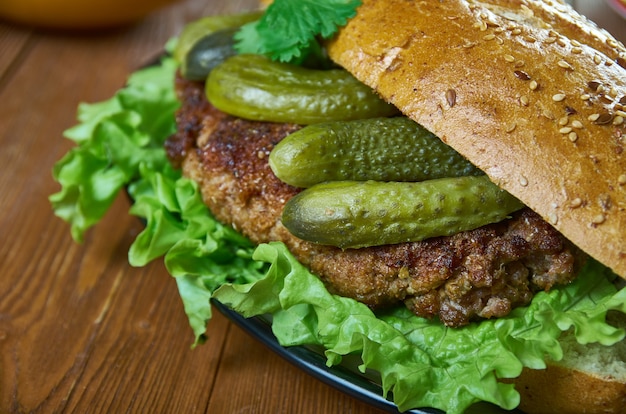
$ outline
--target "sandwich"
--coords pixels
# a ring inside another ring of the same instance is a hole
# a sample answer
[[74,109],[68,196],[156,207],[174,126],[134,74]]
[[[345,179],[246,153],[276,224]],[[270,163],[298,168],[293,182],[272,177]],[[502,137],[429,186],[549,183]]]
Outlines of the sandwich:
[[[383,391],[390,394],[401,411],[422,406],[460,414],[479,401],[528,412],[621,412],[626,405],[622,318],[626,304],[621,282],[626,275],[626,163],[623,153],[626,128],[626,47],[560,1],[414,2],[391,0],[296,2],[277,1],[264,12],[197,22],[184,31],[160,63],[137,73],[111,101],[82,109],[81,124],[66,133],[80,144],[54,168],[63,190],[51,197],[56,213],[71,222],[75,239],[96,222],[120,189],[126,188],[134,201],[130,211],[147,222],[128,254],[132,265],[140,265],[161,256],[176,281],[198,343],[202,341],[214,298],[245,316],[271,314],[274,333],[283,346],[305,344],[322,346],[330,366],[347,354],[359,354],[363,368],[379,371]],[[395,128],[428,141],[427,160],[439,160],[425,169],[454,165],[452,177],[405,178],[375,176],[385,164],[397,166],[403,158],[388,158]],[[344,89],[321,105],[290,103],[284,112],[280,102],[301,84],[246,90],[242,85],[264,77],[290,80],[292,72],[311,76],[313,93],[329,80]],[[335,139],[328,154],[342,162],[325,167],[323,156],[307,156],[304,173],[296,174],[284,141],[320,135],[348,135],[348,150],[339,151]],[[363,168],[356,165],[353,131],[368,131],[384,162]],[[313,26],[312,36],[279,36],[290,20],[295,27]],[[233,48],[222,45],[223,38],[240,41]],[[203,59],[206,49],[220,58]],[[205,73],[188,75],[204,64]],[[199,36],[203,25],[211,36]]]

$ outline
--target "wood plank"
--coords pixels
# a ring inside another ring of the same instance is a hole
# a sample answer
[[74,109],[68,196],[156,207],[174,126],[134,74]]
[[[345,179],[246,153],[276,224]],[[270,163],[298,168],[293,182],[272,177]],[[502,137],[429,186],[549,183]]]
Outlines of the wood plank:
[[8,24],[0,22],[0,90],[10,79],[11,68],[19,65],[20,60],[23,55],[27,54],[29,41],[31,38],[31,31],[25,29],[19,30]]
[[[61,138],[63,130],[74,124],[76,107],[81,101],[93,102],[108,98],[124,83],[129,73],[160,52],[165,41],[192,16],[185,11],[186,7],[205,5],[202,0],[154,15],[139,26],[116,31],[77,36],[72,34],[34,35],[32,46],[22,58],[6,56],[12,79],[0,92],[1,110],[0,156],[3,172],[0,176],[0,207],[4,214],[0,215],[0,273],[10,276],[0,278],[0,404],[11,412],[112,412],[127,411],[194,412],[206,406],[229,325],[223,317],[212,321],[213,333],[207,344],[195,350],[189,350],[193,339],[174,281],[159,261],[142,269],[132,269],[127,262],[128,247],[141,228],[140,223],[127,214],[128,202],[121,196],[104,220],[90,232],[82,246],[70,239],[68,226],[53,215],[46,197],[59,189],[51,177],[52,164],[73,144]],[[32,35],[16,29],[11,35],[17,39]]]
[[[251,338],[238,327],[234,327],[229,333],[214,389],[207,412],[212,413],[250,412],[255,413],[294,413],[305,414],[334,413],[373,414],[382,412],[335,389],[317,380],[313,380],[297,367],[287,363],[269,349]],[[238,391],[233,393],[234,388]]]

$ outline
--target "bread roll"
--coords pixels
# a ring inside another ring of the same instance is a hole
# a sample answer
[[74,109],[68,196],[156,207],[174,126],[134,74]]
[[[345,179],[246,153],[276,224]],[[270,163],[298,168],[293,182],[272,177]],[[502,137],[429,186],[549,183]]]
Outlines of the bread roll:
[[[521,376],[513,381],[521,396],[520,408],[525,412],[531,414],[621,414],[626,412],[626,341],[622,341],[611,347],[594,344],[581,345],[575,339],[572,333],[568,332],[559,339],[565,355],[560,362],[547,362],[548,366],[545,370],[524,369]],[[626,323],[621,313],[619,320],[616,315],[612,315],[611,321],[614,325],[624,328]]]
[[396,106],[405,114],[430,130],[484,171],[497,184],[517,197],[578,246],[622,276],[626,275],[626,47],[561,1],[503,0],[479,1],[453,0],[440,1],[364,0],[356,15],[327,46],[331,58]]

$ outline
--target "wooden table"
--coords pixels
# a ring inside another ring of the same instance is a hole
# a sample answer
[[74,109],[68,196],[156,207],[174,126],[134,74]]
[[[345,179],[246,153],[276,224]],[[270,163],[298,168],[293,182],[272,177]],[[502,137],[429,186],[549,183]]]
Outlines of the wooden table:
[[[127,251],[142,225],[127,213],[128,201],[121,195],[103,221],[89,232],[83,245],[72,241],[68,225],[53,215],[47,197],[60,189],[51,176],[52,165],[73,145],[61,136],[63,131],[74,124],[78,102],[96,102],[110,97],[124,83],[128,74],[160,53],[163,43],[187,22],[205,13],[230,12],[251,8],[255,1],[209,0],[188,0],[157,12],[132,27],[86,34],[49,32],[0,23],[0,227],[0,412],[116,413],[121,412],[182,413],[374,413],[378,411],[322,383],[282,360],[216,312],[209,326],[210,336],[206,344],[191,350],[193,338],[175,284],[159,260],[141,269],[128,266]],[[626,40],[626,24],[608,12],[602,1],[580,0],[580,4],[596,20]]]

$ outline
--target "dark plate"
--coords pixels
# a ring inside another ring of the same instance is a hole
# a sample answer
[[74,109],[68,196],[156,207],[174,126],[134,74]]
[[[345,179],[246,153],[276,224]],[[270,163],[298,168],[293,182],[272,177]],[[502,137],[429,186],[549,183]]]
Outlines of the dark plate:
[[[268,318],[262,317],[245,318],[214,299],[213,305],[225,316],[250,335],[261,342],[287,361],[321,381],[347,394],[376,408],[392,413],[400,413],[395,404],[384,397],[378,376],[373,372],[362,373],[358,370],[359,360],[344,357],[340,365],[330,367],[326,366],[326,358],[321,350],[311,347],[302,346],[284,347],[279,344],[271,329],[271,322]],[[490,404],[477,404],[469,409],[465,414],[495,414],[499,413],[524,414],[520,411],[505,411]],[[446,414],[439,410],[430,408],[408,410],[403,413],[418,414]]]

